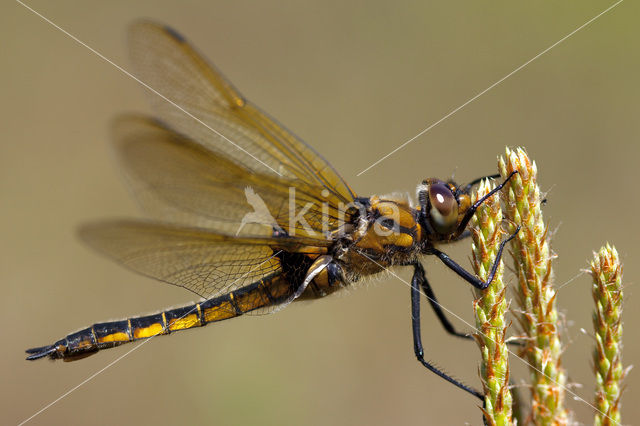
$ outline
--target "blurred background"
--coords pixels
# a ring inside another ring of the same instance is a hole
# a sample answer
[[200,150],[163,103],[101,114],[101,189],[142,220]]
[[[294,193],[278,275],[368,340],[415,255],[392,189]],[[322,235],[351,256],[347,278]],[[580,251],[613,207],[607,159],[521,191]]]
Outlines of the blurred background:
[[[592,306],[590,276],[577,276],[597,249],[607,241],[616,245],[625,264],[626,301],[624,365],[639,361],[637,280],[640,253],[637,223],[640,143],[638,4],[627,0],[360,177],[359,172],[613,4],[607,1],[559,2],[337,2],[57,1],[31,0],[28,5],[127,70],[126,26],[136,18],[149,17],[169,24],[181,32],[249,98],[285,124],[326,157],[360,195],[406,191],[412,193],[420,179],[431,176],[466,180],[496,172],[496,158],[508,146],[524,146],[538,163],[541,188],[548,192],[544,215],[553,231],[558,306],[566,317],[564,361],[575,393],[591,403],[593,396],[592,351],[591,322]],[[146,313],[196,300],[189,292],[135,275],[88,250],[76,239],[75,227],[91,219],[139,215],[112,158],[107,130],[112,117],[126,111],[150,112],[140,85],[16,2],[0,5],[3,140],[0,146],[0,318],[3,347],[0,357],[0,424],[18,424],[133,348],[133,344],[110,350],[76,363],[25,362],[23,350],[47,344],[91,323]],[[273,316],[243,318],[150,341],[33,419],[31,424],[482,424],[477,401],[418,366],[412,351],[408,287],[390,275],[347,292],[308,304],[297,304]],[[424,307],[423,323],[427,357],[464,382],[479,387],[477,346],[447,336],[431,311]],[[473,321],[470,287],[433,258],[424,261],[440,302],[469,322]],[[623,422],[630,423],[640,414],[638,373],[632,370],[623,399]],[[567,394],[568,404],[580,422],[592,423],[592,409]],[[470,250],[466,242],[447,249],[450,255],[468,267]],[[522,362],[511,358],[515,381],[527,377]],[[397,271],[404,280],[411,278],[408,270]]]

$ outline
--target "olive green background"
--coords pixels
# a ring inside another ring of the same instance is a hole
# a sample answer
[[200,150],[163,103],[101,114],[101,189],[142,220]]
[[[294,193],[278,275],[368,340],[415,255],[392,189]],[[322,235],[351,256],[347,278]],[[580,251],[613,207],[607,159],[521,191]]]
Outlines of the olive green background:
[[[613,4],[607,1],[529,2],[206,2],[102,2],[38,0],[28,4],[126,70],[125,27],[136,18],[147,17],[166,22],[188,37],[245,95],[292,129],[332,162],[359,195],[413,190],[422,178],[433,176],[464,181],[496,171],[496,157],[507,146],[524,146],[539,166],[541,187],[548,192],[544,214],[554,234],[555,269],[560,309],[566,317],[564,361],[577,394],[591,402],[593,395],[590,277],[579,274],[595,250],[608,240],[617,246],[625,265],[626,300],[624,361],[627,366],[639,360],[638,330],[640,300],[635,296],[640,256],[638,222],[640,54],[637,2],[625,1],[359,178],[357,173]],[[75,227],[91,219],[138,215],[109,150],[109,119],[125,111],[149,112],[140,85],[16,2],[0,5],[0,49],[2,140],[0,144],[0,354],[0,423],[15,425],[129,352],[134,344],[107,351],[76,363],[25,362],[23,350],[50,343],[90,323],[145,313],[195,300],[189,292],[132,274],[87,249],[75,238]],[[477,401],[418,366],[412,351],[408,287],[398,279],[387,276],[324,300],[293,306],[273,316],[244,318],[149,341],[31,420],[31,424],[412,424],[482,424]],[[479,386],[477,346],[447,336],[425,306],[422,325],[428,358],[471,385]],[[441,303],[467,321],[473,321],[470,287],[434,259],[424,260]],[[629,425],[640,415],[638,372],[631,371],[623,401],[623,421]],[[591,408],[568,395],[568,404],[582,423],[591,423]],[[469,244],[461,242],[447,252],[468,267]],[[511,358],[516,381],[527,377],[521,361]],[[397,270],[404,280],[411,278],[407,270]]]

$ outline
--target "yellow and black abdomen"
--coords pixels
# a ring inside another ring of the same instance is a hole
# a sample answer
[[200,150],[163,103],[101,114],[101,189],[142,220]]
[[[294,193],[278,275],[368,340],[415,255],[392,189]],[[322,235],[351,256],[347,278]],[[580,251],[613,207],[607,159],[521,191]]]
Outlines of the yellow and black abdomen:
[[111,348],[126,343],[196,327],[200,327],[212,322],[220,321],[236,317],[252,311],[277,305],[287,300],[294,291],[293,287],[282,274],[276,274],[224,295],[198,303],[145,316],[116,321],[95,324],[87,328],[71,334],[51,345],[26,350],[29,355],[26,359],[33,360],[46,357],[68,361],[81,359],[103,349]]

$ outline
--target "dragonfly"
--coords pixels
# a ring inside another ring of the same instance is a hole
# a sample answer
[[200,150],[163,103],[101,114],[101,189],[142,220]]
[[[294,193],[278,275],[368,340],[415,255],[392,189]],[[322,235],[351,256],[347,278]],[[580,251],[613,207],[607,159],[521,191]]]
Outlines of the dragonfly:
[[197,303],[148,315],[94,324],[45,346],[28,349],[28,361],[46,358],[73,361],[123,344],[242,316],[275,312],[298,300],[321,298],[395,266],[412,267],[411,298],[413,346],[416,357],[424,367],[463,390],[483,400],[482,393],[454,378],[425,359],[420,327],[420,293],[424,291],[439,321],[450,334],[468,339],[470,335],[457,331],[444,313],[426,277],[421,258],[431,254],[475,288],[486,289],[495,274],[504,246],[516,233],[503,240],[487,281],[483,281],[465,269],[437,247],[469,236],[468,223],[478,207],[507,183],[512,174],[485,196],[472,203],[470,191],[481,179],[460,186],[453,182],[428,177],[417,186],[417,203],[401,196],[358,196],[320,154],[245,98],[176,31],[159,23],[140,21],[131,26],[128,41],[136,77],[147,88],[157,119],[141,115],[126,115],[116,119],[112,128],[115,150],[132,191],[149,218],[145,219],[111,220],[88,224],[80,229],[80,237],[91,246],[132,271],[190,290],[202,299]]

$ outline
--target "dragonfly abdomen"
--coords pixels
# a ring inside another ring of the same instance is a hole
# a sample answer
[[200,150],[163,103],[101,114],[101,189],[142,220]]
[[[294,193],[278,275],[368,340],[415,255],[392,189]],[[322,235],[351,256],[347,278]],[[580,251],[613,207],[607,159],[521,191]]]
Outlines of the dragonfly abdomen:
[[26,350],[29,355],[27,359],[32,360],[48,357],[52,359],[62,359],[66,361],[72,361],[84,358],[93,354],[100,350],[115,347],[126,343],[188,329],[236,317],[252,311],[281,303],[292,294],[292,286],[278,273],[221,296],[187,306],[172,309],[145,316],[95,324],[77,332],[70,334],[51,345]]

